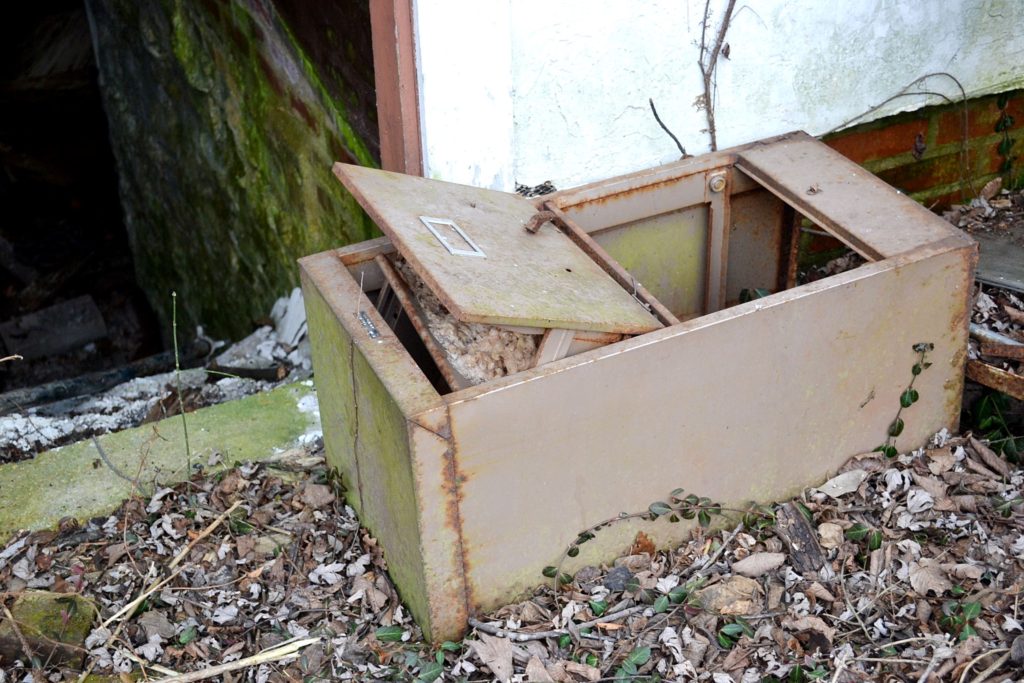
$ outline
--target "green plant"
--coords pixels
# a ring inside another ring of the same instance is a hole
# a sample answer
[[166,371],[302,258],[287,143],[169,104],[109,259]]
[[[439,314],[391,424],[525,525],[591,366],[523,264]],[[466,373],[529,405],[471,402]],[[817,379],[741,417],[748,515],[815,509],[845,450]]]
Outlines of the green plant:
[[616,670],[613,679],[614,681],[637,680],[637,676],[639,669],[650,660],[652,650],[648,647],[640,647],[631,651]]
[[918,354],[918,358],[911,368],[911,378],[907,386],[901,394],[899,400],[900,406],[893,420],[888,427],[886,441],[874,450],[888,457],[894,457],[899,454],[896,445],[896,440],[904,430],[905,425],[902,415],[903,411],[909,408],[919,400],[919,393],[914,387],[917,378],[922,372],[930,367],[931,363],[926,360],[928,352],[934,349],[934,344],[926,342],[921,342],[913,345],[913,350]]
[[621,513],[615,517],[607,519],[579,532],[576,538],[563,552],[558,564],[545,567],[542,572],[544,576],[554,580],[556,590],[561,586],[572,582],[573,576],[561,571],[561,567],[566,557],[576,557],[580,551],[580,546],[595,538],[597,532],[619,522],[634,519],[647,519],[652,521],[664,517],[673,523],[678,523],[683,519],[692,520],[696,518],[701,527],[706,528],[710,526],[713,516],[722,514],[723,510],[722,506],[706,497],[700,497],[694,494],[685,495],[684,489],[678,488],[669,494],[667,501],[656,501],[650,504],[645,512]]
[[852,541],[857,542],[865,541],[867,550],[872,551],[880,549],[883,538],[881,531],[877,529],[873,529],[865,524],[858,522],[845,531],[846,538]]
[[188,433],[187,423],[182,395],[181,371],[177,329],[177,293],[172,290],[172,334],[175,365],[176,394],[181,418],[185,445],[187,470],[186,480],[191,487],[192,467],[192,459]]
[[989,442],[990,447],[995,451],[1002,454],[1013,462],[1021,462],[1024,458],[1024,437],[1013,436],[1005,415],[1009,408],[1010,398],[1004,394],[989,390],[978,402],[973,412],[973,429]]
[[951,600],[945,602],[942,607],[943,615],[940,620],[940,625],[963,640],[977,633],[973,626],[973,622],[980,616],[982,608],[980,602],[967,602],[959,600]]
[[725,649],[730,649],[738,642],[741,637],[745,635],[750,638],[754,637],[754,632],[749,623],[744,619],[740,617],[735,617],[733,621],[725,624],[719,630],[716,635],[719,646]]

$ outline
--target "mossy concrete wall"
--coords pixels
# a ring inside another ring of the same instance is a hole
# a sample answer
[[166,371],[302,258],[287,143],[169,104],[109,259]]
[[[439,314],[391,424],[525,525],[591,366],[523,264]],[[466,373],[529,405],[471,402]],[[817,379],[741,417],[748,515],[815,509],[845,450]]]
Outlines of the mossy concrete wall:
[[[297,283],[296,257],[372,237],[374,228],[353,199],[345,193],[329,171],[334,160],[376,166],[364,114],[353,115],[351,108],[366,97],[344,96],[344,81],[332,77],[328,88],[317,67],[270,0],[152,0],[86,0],[112,144],[118,166],[121,199],[139,279],[165,323],[169,322],[171,290],[177,290],[180,311],[188,323],[202,323],[213,334],[236,337],[248,332],[253,321],[265,315],[274,300]],[[338,41],[337,53],[346,54],[346,38],[325,30],[321,39]],[[362,136],[348,123],[358,117]]]

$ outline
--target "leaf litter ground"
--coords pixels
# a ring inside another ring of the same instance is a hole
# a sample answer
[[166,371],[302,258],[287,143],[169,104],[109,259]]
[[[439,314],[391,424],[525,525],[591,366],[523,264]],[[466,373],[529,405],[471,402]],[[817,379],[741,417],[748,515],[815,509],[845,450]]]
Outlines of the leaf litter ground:
[[[583,568],[557,592],[545,586],[528,599],[482,617],[464,641],[433,648],[425,643],[391,585],[380,549],[343,502],[318,450],[293,450],[264,464],[241,464],[225,474],[130,500],[110,517],[16,537],[0,553],[0,576],[9,594],[33,588],[80,593],[95,600],[101,612],[86,643],[86,665],[98,674],[140,673],[155,679],[229,663],[300,639],[306,645],[292,656],[223,673],[224,681],[367,680],[523,681],[673,680],[742,681],[1017,680],[1024,653],[1020,607],[1024,553],[1021,492],[1024,474],[978,441],[942,433],[929,448],[890,459],[875,453],[853,458],[827,485],[806,491],[796,504],[814,526],[826,563],[817,571],[797,573],[792,552],[765,516],[709,534],[698,528],[690,542],[673,551],[657,551],[640,535],[631,553],[608,566]],[[32,680],[33,671],[22,663],[8,664],[2,680]],[[53,681],[75,678],[77,673],[50,667],[35,674]],[[118,617],[118,612],[155,584],[147,598]]]

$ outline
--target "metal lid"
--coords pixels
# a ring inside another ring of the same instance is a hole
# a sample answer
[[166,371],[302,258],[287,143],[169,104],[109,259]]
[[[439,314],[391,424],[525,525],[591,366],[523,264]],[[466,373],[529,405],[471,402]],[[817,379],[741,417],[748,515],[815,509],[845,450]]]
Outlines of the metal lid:
[[663,327],[647,310],[559,230],[549,225],[532,235],[523,227],[538,210],[531,202],[517,195],[340,163],[333,170],[404,257],[458,320],[510,326],[573,329],[636,335]]

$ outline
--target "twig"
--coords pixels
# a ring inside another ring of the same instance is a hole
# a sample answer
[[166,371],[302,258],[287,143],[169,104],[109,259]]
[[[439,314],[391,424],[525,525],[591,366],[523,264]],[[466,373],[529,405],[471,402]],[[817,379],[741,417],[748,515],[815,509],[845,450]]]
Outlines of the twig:
[[186,457],[187,471],[186,476],[187,486],[191,491],[192,463],[192,455],[189,442],[189,438],[182,395],[182,389],[180,369],[180,361],[177,332],[177,296],[176,291],[172,291],[172,332],[175,367],[176,391],[181,419],[183,428],[183,433],[186,451]]
[[[505,629],[482,622],[475,618],[468,619],[469,625],[481,631],[516,642],[524,642],[549,638],[556,638],[570,633],[569,629],[559,629],[537,632],[527,632]],[[627,617],[642,611],[650,607],[649,605],[637,605],[581,623],[573,625],[574,629],[589,628],[601,623],[610,623]]]
[[178,565],[197,543],[209,535],[236,509],[241,505],[242,501],[238,500],[220,515],[191,541],[172,561],[168,566],[171,570]]
[[33,679],[42,680],[42,671],[37,658],[20,629],[14,617],[6,605],[2,605],[4,615],[10,625],[20,644],[27,658],[32,664]]
[[153,494],[147,491],[138,480],[127,476],[118,469],[110,460],[96,437],[92,435],[91,439],[103,462],[115,475],[128,482],[149,498]]
[[678,139],[662,120],[659,115],[656,109],[652,98],[649,98],[649,104],[653,115],[662,130],[670,136],[678,148],[681,154],[681,158],[684,159],[689,157],[685,149]]
[[688,578],[692,575],[701,572],[714,564],[721,556],[732,541],[742,530],[744,526],[742,520],[723,540],[719,548],[702,563],[698,567],[695,563],[690,565],[687,569],[680,573],[680,580]]
[[729,0],[723,14],[715,42],[710,51],[710,55],[705,63],[704,58],[708,53],[706,42],[706,31],[709,18],[709,0],[706,1],[698,64],[702,78],[704,90],[704,101],[711,151],[717,151],[717,135],[714,111],[713,96],[713,81],[718,59],[724,44],[724,38],[729,26],[736,0]]
[[971,660],[964,669],[959,679],[959,683],[964,683],[968,674],[975,664],[986,657],[1001,652],[1005,653],[999,659],[972,679],[972,683],[981,683],[1008,660],[1010,654],[1008,648],[999,648],[984,653]]
[[12,361],[17,360],[25,360],[22,356],[18,354],[9,355],[0,359],[0,363]]
[[[177,569],[165,578],[154,583],[133,600],[124,606],[100,625],[105,628],[125,614],[131,614],[147,597],[167,583],[179,574],[182,569]],[[174,569],[199,541],[207,536],[232,512],[240,505],[242,501],[237,501],[223,513],[189,543],[172,561],[168,566],[168,569]]]
[[255,655],[227,663],[214,666],[198,671],[157,679],[153,679],[158,683],[188,683],[203,680],[260,664],[278,661],[293,655],[307,646],[320,641],[320,637],[311,637],[269,649]]

